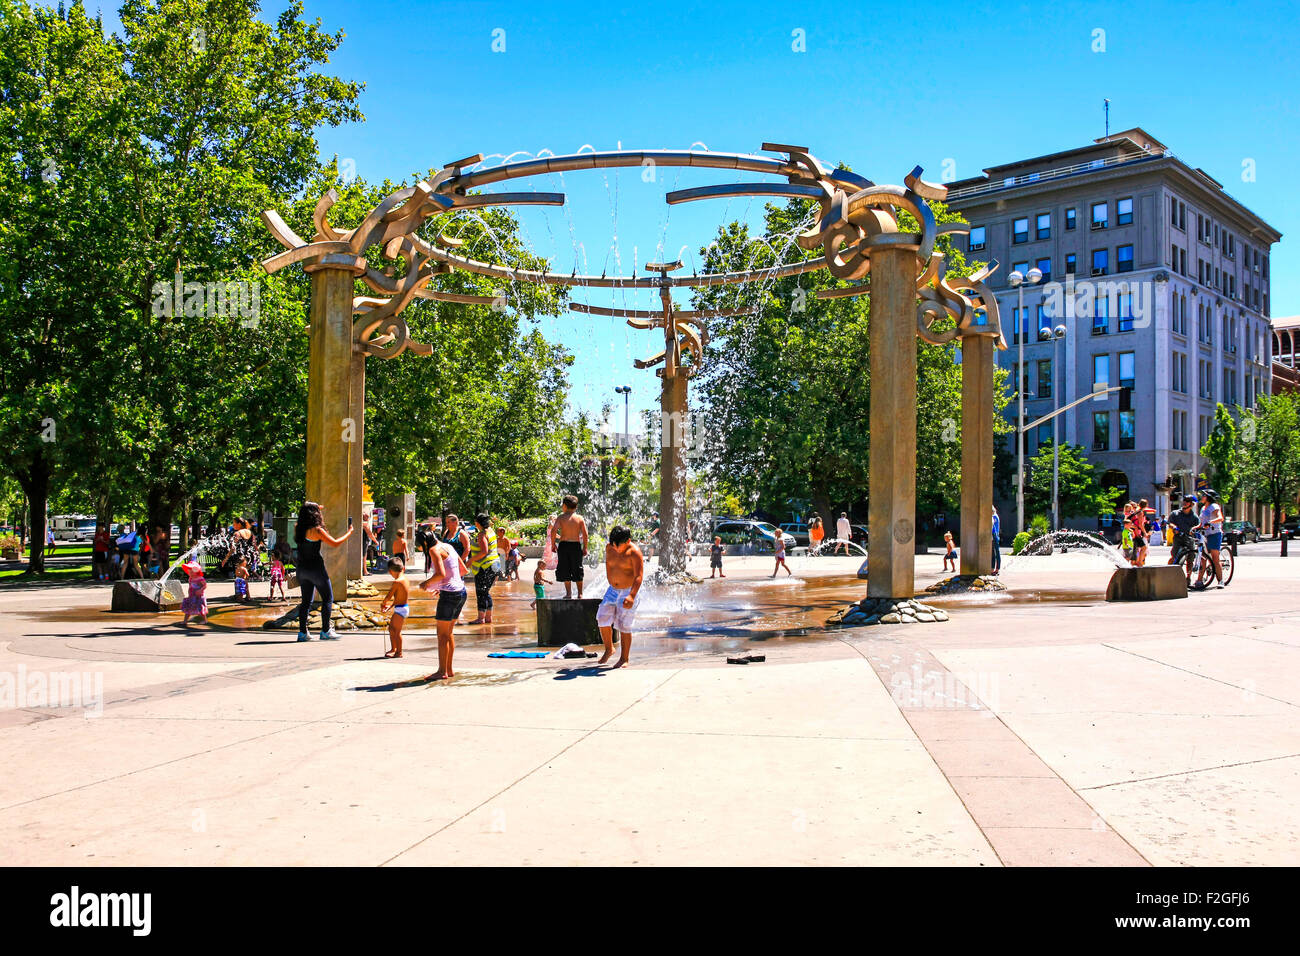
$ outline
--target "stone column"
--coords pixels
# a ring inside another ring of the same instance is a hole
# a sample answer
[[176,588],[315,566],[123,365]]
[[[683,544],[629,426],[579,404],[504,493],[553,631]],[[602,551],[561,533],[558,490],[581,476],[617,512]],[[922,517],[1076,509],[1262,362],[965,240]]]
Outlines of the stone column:
[[961,574],[980,575],[992,570],[993,436],[994,394],[994,342],[989,335],[968,335],[962,338],[961,544],[960,550]]
[[659,566],[666,571],[673,572],[684,570],[686,563],[687,515],[685,496],[685,470],[683,429],[686,423],[687,403],[687,375],[679,368],[677,375],[663,375],[661,393],[661,475],[659,513],[660,517],[660,543]]
[[[336,536],[346,532],[351,454],[355,447],[346,421],[351,415],[353,270],[325,265],[305,266],[311,277],[306,485],[307,497],[321,504],[327,528]],[[342,600],[346,593],[346,548],[321,547],[336,598]]]
[[362,509],[364,476],[363,472],[365,433],[365,353],[354,351],[351,356],[351,368],[349,398],[349,416],[354,424],[354,439],[351,450],[348,484],[348,509],[344,519],[344,527],[336,534],[346,530],[346,517],[350,515],[354,519],[355,532],[346,545],[347,555],[347,576],[351,579],[362,579],[365,572],[364,559],[367,541],[363,527]]
[[869,474],[869,597],[909,599],[914,596],[914,542],[916,435],[916,253],[907,247],[882,246],[871,252],[870,351],[871,396]]

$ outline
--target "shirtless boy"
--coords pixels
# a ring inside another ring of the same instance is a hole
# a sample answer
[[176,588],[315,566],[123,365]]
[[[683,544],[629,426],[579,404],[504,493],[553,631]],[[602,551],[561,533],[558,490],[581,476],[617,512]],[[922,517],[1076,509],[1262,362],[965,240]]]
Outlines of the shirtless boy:
[[395,556],[387,562],[387,571],[394,580],[380,607],[381,613],[391,607],[393,613],[389,623],[389,632],[391,647],[385,654],[385,658],[402,658],[402,628],[410,610],[408,583],[404,576],[404,562]]
[[555,521],[555,536],[558,543],[557,554],[556,581],[565,583],[565,599],[572,598],[572,583],[577,582],[577,597],[582,600],[584,571],[583,560],[588,550],[588,534],[585,519],[577,513],[578,498],[570,493],[562,499],[562,513]]
[[604,645],[604,653],[598,663],[606,663],[613,654],[612,628],[618,628],[620,639],[620,658],[613,668],[627,666],[631,642],[631,629],[634,623],[636,604],[643,577],[643,555],[637,546],[631,542],[631,531],[616,525],[610,532],[605,552],[606,575],[609,586],[597,611],[597,619]]

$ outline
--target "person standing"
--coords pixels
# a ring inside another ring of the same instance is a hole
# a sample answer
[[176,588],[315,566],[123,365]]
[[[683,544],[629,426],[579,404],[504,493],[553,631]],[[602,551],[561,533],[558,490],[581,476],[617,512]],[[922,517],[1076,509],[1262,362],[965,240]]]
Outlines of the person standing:
[[810,554],[818,554],[825,536],[825,529],[820,515],[814,515],[809,524],[809,532]]
[[628,664],[631,642],[631,629],[634,623],[636,604],[643,577],[644,558],[638,547],[631,542],[631,531],[621,526],[615,526],[610,532],[605,552],[607,590],[597,611],[597,619],[604,646],[604,654],[597,663],[606,663],[613,654],[612,628],[619,630],[620,658],[611,668],[620,668]]
[[1222,545],[1224,516],[1215,492],[1208,489],[1200,493],[1201,508],[1199,518],[1200,526],[1205,532],[1205,543],[1218,587],[1223,588],[1223,574],[1220,556]]
[[577,598],[582,600],[584,573],[583,560],[588,550],[588,533],[585,519],[577,513],[578,498],[570,493],[562,499],[562,513],[556,521],[557,555],[556,581],[565,583],[565,599],[571,599],[573,582],[577,583]]
[[[992,508],[992,556],[991,573],[995,575],[999,574],[1001,565],[1000,542],[1000,517],[995,505]],[[957,570],[955,566],[953,570]]]
[[474,574],[474,581],[478,614],[477,618],[469,623],[474,624],[492,623],[493,600],[490,592],[497,576],[498,553],[495,542],[495,536],[490,523],[490,516],[485,513],[481,513],[475,516],[476,533],[469,561],[469,565]]
[[439,595],[435,616],[438,644],[438,670],[427,680],[439,680],[453,677],[454,627],[468,598],[463,576],[467,570],[465,562],[450,543],[439,540],[429,550],[434,566],[433,574],[420,586],[427,591],[437,591]]
[[324,524],[324,510],[320,504],[308,500],[300,508],[295,533],[298,555],[296,570],[301,592],[299,615],[300,628],[297,640],[303,642],[312,640],[306,628],[314,591],[319,590],[321,598],[321,640],[337,640],[338,635],[331,626],[333,598],[332,587],[321,549],[322,543],[338,548],[349,539],[354,530],[350,520],[348,530],[340,537],[333,537]]
[[784,567],[788,575],[792,576],[792,572],[786,561],[786,549],[784,533],[778,528],[775,535],[774,542],[775,563],[773,572],[771,577],[775,578],[780,569]]
[[852,533],[852,529],[846,512],[842,512],[837,522],[837,540],[834,554],[839,553],[841,547],[843,548],[846,555],[850,554],[848,546],[851,541]]
[[97,529],[92,542],[92,562],[95,581],[108,581],[111,565],[111,553],[113,546],[113,539],[106,525],[101,524]]

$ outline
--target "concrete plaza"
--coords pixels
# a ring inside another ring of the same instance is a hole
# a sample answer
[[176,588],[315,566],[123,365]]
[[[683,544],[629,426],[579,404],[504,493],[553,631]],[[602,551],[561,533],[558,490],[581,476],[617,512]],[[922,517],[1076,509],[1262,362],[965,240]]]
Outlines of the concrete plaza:
[[[1256,865],[1300,863],[1300,607],[1295,588],[1300,558],[1278,559],[1274,542],[1243,547],[1233,585],[1168,603],[1099,604],[1108,574],[1094,560],[1065,555],[1007,563],[1008,596],[947,603],[949,623],[833,630],[767,626],[763,618],[721,624],[716,634],[683,632],[634,642],[633,667],[618,672],[558,660],[489,660],[487,651],[530,641],[458,628],[457,680],[433,685],[421,680],[435,667],[430,628],[417,620],[403,661],[383,660],[380,633],[355,633],[336,643],[294,644],[293,633],[217,627],[185,633],[172,616],[110,615],[102,587],[9,587],[0,591],[0,675],[11,674],[0,729],[0,857],[11,865],[480,864]],[[802,597],[820,577],[851,574],[859,559],[833,558],[796,564],[799,581],[766,582],[771,559],[731,559],[727,579],[700,586],[721,601],[734,588],[810,621],[830,613]],[[499,587],[498,605],[519,611],[531,595],[526,581]],[[762,649],[767,662],[729,667],[724,657],[742,648]],[[916,559],[920,586],[940,578],[938,554]],[[230,584],[211,585],[214,608],[229,598]]]

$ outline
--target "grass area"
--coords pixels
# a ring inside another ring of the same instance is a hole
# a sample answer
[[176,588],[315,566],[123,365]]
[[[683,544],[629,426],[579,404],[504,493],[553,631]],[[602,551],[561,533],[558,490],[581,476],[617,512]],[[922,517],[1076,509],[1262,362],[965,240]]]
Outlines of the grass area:
[[80,579],[90,580],[92,568],[91,563],[84,563],[57,567],[38,574],[28,574],[24,576],[26,565],[18,566],[0,571],[0,581],[10,582],[23,581],[49,581],[70,582]]

